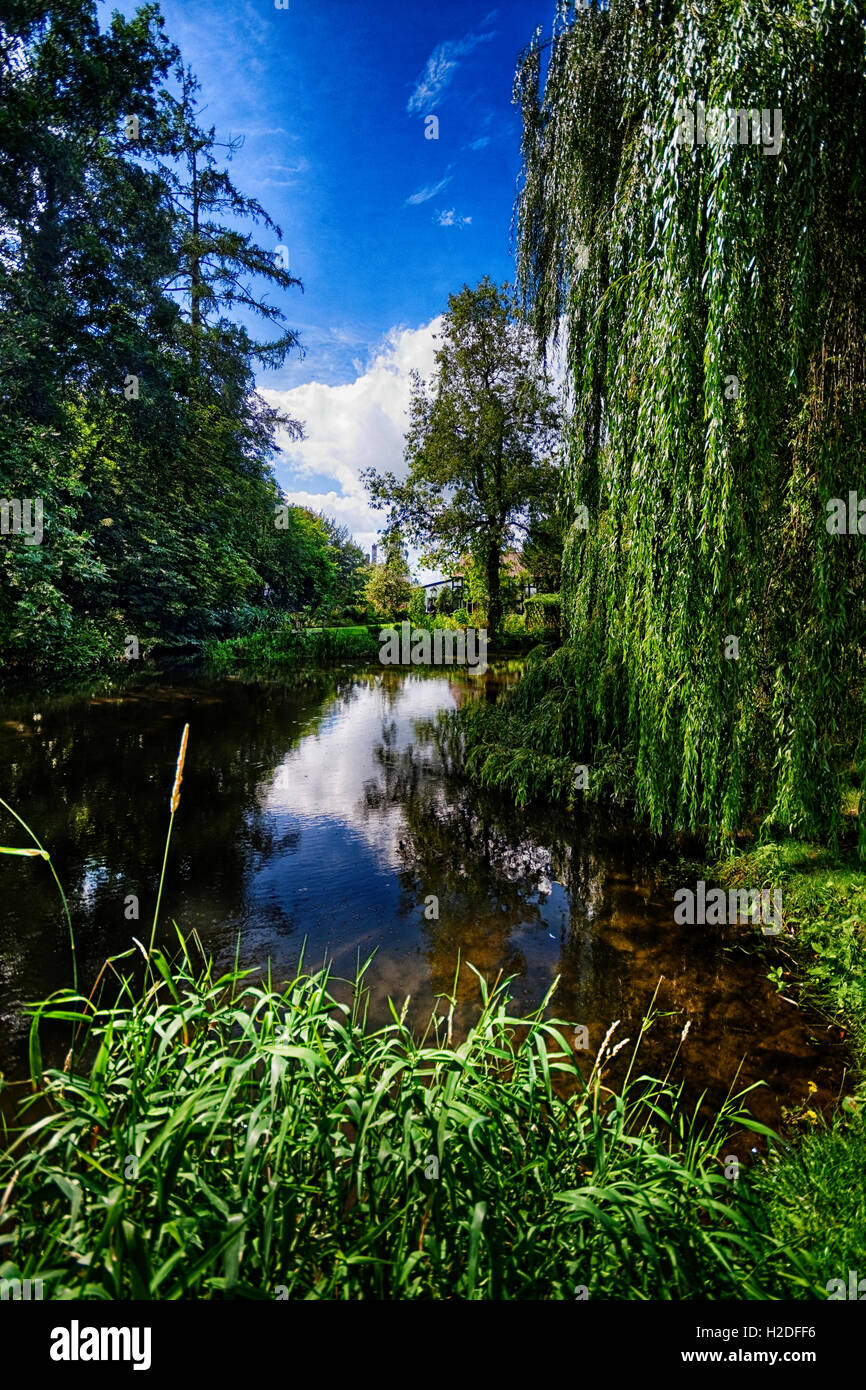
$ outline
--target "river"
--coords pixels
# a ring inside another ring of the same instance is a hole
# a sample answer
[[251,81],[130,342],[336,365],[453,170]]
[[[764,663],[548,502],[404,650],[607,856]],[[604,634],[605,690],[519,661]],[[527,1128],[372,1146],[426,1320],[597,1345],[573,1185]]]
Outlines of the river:
[[[676,926],[671,887],[657,871],[666,848],[621,813],[536,807],[522,811],[461,781],[436,730],[438,716],[466,699],[493,699],[519,668],[494,665],[485,677],[396,668],[308,670],[281,677],[210,677],[200,669],[181,668],[56,695],[7,697],[0,707],[1,794],[34,829],[48,849],[70,900],[83,986],[89,989],[105,957],[149,937],[180,732],[190,723],[189,749],[164,892],[160,941],[172,946],[172,918],[226,966],[238,951],[241,964],[284,980],[298,965],[328,962],[345,978],[372,955],[366,978],[372,1020],[385,1021],[389,995],[420,1023],[457,979],[459,1028],[469,1027],[478,993],[470,962],[489,979],[512,974],[515,1008],[534,1009],[557,976],[561,978],[549,1011],[587,1029],[591,1056],[612,1022],[621,1021],[613,1041],[631,1038],[617,1062],[626,1062],[653,994],[661,1014],[642,1042],[639,1070],[671,1074],[691,1096],[718,1105],[733,1083],[767,1082],[749,1101],[756,1117],[775,1127],[783,1105],[830,1111],[846,1060],[838,1031],[779,994],[765,976],[785,944],[770,944],[751,928]],[[0,1069],[19,1077],[26,1067],[27,1022],[21,1005],[72,983],[67,929],[47,864],[35,859],[0,856]],[[3,844],[26,845],[22,829],[3,811]]]

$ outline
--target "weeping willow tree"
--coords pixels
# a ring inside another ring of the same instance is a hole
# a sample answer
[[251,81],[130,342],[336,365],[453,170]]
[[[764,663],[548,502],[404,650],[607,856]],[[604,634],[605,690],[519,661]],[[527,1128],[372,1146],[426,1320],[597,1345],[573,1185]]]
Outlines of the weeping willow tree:
[[[515,87],[523,118],[523,177],[517,203],[518,274],[524,305],[542,342],[562,337],[569,395],[566,484],[570,526],[562,588],[570,639],[543,676],[554,717],[544,723],[538,676],[523,698],[537,718],[531,741],[536,757],[590,757],[600,749],[626,750],[633,761],[636,803],[655,827],[704,828],[717,848],[758,812],[766,825],[833,840],[840,829],[843,788],[863,775],[864,536],[828,531],[828,501],[865,496],[866,203],[866,10],[842,0],[612,0],[608,6],[560,4],[552,39],[538,35],[521,62]],[[861,802],[861,856],[866,852],[866,809]]]

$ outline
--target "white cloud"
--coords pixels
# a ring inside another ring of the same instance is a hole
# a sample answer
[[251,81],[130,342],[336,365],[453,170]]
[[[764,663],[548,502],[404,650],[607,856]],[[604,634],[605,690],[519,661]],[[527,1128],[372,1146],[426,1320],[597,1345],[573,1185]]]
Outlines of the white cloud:
[[266,167],[274,171],[290,175],[304,173],[308,172],[311,166],[308,160],[302,156],[294,164],[268,164]]
[[[417,80],[407,104],[407,112],[412,113],[426,113],[442,96],[459,66],[459,59],[469,55],[479,44],[491,40],[495,35],[491,33],[474,34],[470,33],[461,39],[445,41],[437,45],[428,59],[424,70]],[[486,17],[485,24],[494,17],[495,11]]]
[[[249,162],[251,182],[260,187],[292,187],[298,183],[299,177],[309,172],[311,167],[310,162],[303,156],[296,161],[289,164],[268,162],[264,159]],[[274,173],[286,176],[281,178],[274,177]],[[268,172],[258,176],[259,169]]]
[[454,226],[461,227],[470,225],[472,221],[472,216],[461,217],[457,214],[455,209],[443,210],[436,214],[434,219],[441,227],[450,227]]
[[426,186],[406,199],[406,203],[410,205],[418,205],[423,203],[436,196],[451,180],[451,176],[447,176],[435,184]]
[[296,141],[301,137],[296,133],[288,132],[284,127],[244,127],[242,134],[246,137],[251,138],[260,138],[276,136],[279,135]]
[[[392,329],[381,348],[354,381],[334,386],[314,381],[282,391],[262,389],[261,394],[271,405],[304,422],[307,438],[299,443],[277,435],[282,459],[277,461],[276,476],[291,502],[327,512],[349,527],[358,542],[368,551],[384,524],[386,514],[373,510],[360,478],[361,470],[370,466],[405,477],[403,447],[410,393],[409,371],[416,369],[425,377],[432,376],[437,343],[433,340],[442,323],[441,316],[417,329]],[[307,491],[303,488],[304,476],[315,480]],[[322,489],[322,478],[334,484]]]

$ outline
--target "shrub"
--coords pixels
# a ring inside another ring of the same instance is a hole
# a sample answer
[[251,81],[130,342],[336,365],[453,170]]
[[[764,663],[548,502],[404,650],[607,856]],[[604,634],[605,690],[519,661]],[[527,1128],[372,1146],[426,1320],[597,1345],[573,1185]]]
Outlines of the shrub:
[[543,634],[558,634],[560,625],[560,594],[537,594],[525,601],[524,609],[525,629],[528,633]]

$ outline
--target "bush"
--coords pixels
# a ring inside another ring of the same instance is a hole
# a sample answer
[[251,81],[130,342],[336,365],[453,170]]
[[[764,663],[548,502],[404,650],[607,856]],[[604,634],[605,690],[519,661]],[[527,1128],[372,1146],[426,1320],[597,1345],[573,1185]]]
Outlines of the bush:
[[308,662],[328,662],[352,659],[370,659],[378,654],[377,629],[370,630],[367,626],[336,628],[297,628],[285,626],[279,629],[254,632],[249,635],[222,641],[209,641],[204,644],[204,652],[209,661],[220,669],[251,662],[279,665],[293,665]]
[[371,616],[368,605],[364,604],[350,605],[341,610],[339,614],[339,625],[358,625],[367,626]]
[[558,634],[560,626],[560,594],[537,594],[525,601],[524,608],[525,629],[528,633],[539,634]]

